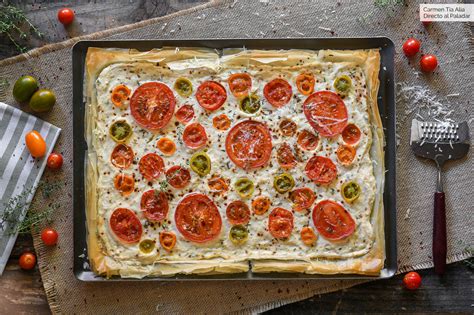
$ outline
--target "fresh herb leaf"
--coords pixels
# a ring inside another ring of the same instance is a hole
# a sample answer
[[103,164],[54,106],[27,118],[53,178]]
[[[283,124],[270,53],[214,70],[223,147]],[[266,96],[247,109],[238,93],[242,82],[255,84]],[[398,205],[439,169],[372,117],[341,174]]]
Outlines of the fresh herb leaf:
[[15,34],[18,34],[19,38],[23,40],[27,39],[28,34],[23,31],[20,27],[26,23],[31,31],[39,37],[41,38],[43,35],[30,21],[22,10],[11,5],[0,4],[0,34],[6,35],[20,52],[25,52],[27,49],[19,44],[15,39]]
[[168,189],[168,185],[167,181],[161,181],[159,182],[160,190],[162,191],[166,191],[167,187]]

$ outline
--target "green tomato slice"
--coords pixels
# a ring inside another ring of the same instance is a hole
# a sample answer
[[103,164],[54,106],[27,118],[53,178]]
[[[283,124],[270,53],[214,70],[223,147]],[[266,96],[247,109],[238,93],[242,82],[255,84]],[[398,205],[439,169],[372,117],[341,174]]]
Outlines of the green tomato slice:
[[179,78],[175,81],[174,88],[177,92],[177,93],[183,97],[188,97],[192,94],[193,90],[192,84],[190,80],[180,77],[182,78]]
[[142,240],[139,244],[139,247],[140,251],[146,254],[150,253],[154,250],[155,246],[155,242],[153,240],[149,239],[144,239],[146,240]]
[[211,161],[208,155],[204,152],[197,152],[191,157],[190,162],[190,166],[193,171],[199,175],[202,176],[209,174],[211,169]]
[[132,128],[128,122],[124,120],[120,120],[113,122],[109,129],[109,133],[112,139],[118,143],[122,143],[129,139],[133,132]]
[[346,75],[342,75],[338,77],[337,77],[335,81],[334,82],[334,88],[339,92],[343,94],[347,94],[349,91],[352,85],[352,81],[350,77]]
[[233,225],[229,233],[229,238],[234,244],[238,245],[242,244],[246,242],[248,238],[248,229],[243,225]]
[[277,175],[274,179],[273,185],[277,192],[281,193],[285,193],[291,190],[295,185],[294,179],[291,175],[287,173],[282,173],[284,174]]
[[240,178],[235,182],[234,186],[236,190],[241,197],[246,198],[250,197],[253,194],[254,190],[254,182],[247,178]]
[[253,94],[252,95],[248,95],[243,98],[240,103],[240,109],[244,112],[248,114],[255,114],[260,108],[261,107],[261,103],[259,97]]
[[341,192],[342,196],[346,202],[352,202],[359,198],[359,197],[361,193],[361,189],[359,185],[355,182],[354,181],[351,181],[344,183],[341,188]]

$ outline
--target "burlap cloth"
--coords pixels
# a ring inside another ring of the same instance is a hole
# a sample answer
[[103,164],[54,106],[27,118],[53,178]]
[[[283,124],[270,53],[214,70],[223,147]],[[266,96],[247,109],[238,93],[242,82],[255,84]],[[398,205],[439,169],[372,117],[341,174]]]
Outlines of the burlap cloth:
[[[89,39],[226,38],[314,37],[389,36],[397,46],[396,65],[396,78],[398,82],[427,86],[438,96],[460,93],[458,97],[450,97],[454,113],[450,116],[456,120],[469,120],[472,134],[473,98],[472,35],[466,23],[435,23],[426,30],[418,19],[418,4],[384,8],[375,7],[372,1],[328,1],[325,5],[318,1],[248,1],[241,1],[215,2],[167,16],[83,37]],[[62,204],[54,225],[59,230],[60,238],[58,248],[45,248],[34,234],[35,247],[39,255],[39,264],[48,300],[54,313],[141,313],[157,311],[167,313],[194,313],[251,312],[262,311],[319,294],[349,287],[364,282],[360,280],[342,281],[242,281],[87,283],[76,280],[72,271],[73,260],[72,161],[72,90],[71,47],[78,38],[65,42],[43,47],[24,55],[0,61],[0,77],[11,83],[8,89],[4,83],[0,89],[0,100],[12,104],[11,87],[20,74],[30,74],[40,79],[41,85],[53,89],[58,97],[56,108],[41,117],[64,129],[56,148],[66,157],[61,175],[49,175],[65,182],[64,190],[56,196]],[[400,137],[397,190],[398,212],[398,252],[400,273],[411,269],[431,267],[432,204],[435,185],[436,169],[432,163],[415,158],[408,145],[411,116],[405,114],[409,103],[398,101],[397,107]],[[452,262],[469,257],[467,247],[473,243],[473,163],[472,150],[467,158],[447,165],[445,184],[447,203],[448,261]],[[423,51],[436,54],[441,62],[438,71],[431,75],[416,75],[417,61],[411,65],[400,51],[401,44],[408,36],[415,36],[423,42]]]

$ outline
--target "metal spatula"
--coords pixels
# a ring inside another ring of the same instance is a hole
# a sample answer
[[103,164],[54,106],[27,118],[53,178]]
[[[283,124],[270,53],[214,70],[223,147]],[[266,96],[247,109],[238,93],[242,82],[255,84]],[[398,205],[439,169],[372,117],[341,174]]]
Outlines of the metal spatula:
[[447,160],[458,159],[466,155],[469,149],[470,143],[469,129],[467,122],[458,123],[438,122],[421,122],[415,119],[412,121],[410,145],[416,155],[434,160],[437,164],[438,174],[436,191],[434,197],[433,253],[433,258],[436,274],[443,274],[446,266],[446,254],[447,250],[446,231],[445,200],[445,195],[443,191],[442,178],[442,167]]

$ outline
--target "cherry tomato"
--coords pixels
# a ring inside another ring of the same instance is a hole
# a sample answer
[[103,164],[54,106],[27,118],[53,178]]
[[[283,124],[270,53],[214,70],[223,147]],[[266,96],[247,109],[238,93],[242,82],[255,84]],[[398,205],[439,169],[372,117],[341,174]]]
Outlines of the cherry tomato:
[[404,54],[408,57],[410,57],[415,55],[419,52],[420,48],[420,41],[414,38],[410,38],[403,44],[403,48]]
[[255,214],[260,215],[261,215],[267,212],[269,209],[271,205],[271,201],[269,197],[263,196],[259,196],[252,201],[252,208]]
[[41,237],[42,240],[45,245],[50,246],[56,245],[58,240],[58,232],[54,229],[50,228],[46,228],[42,230]]
[[30,252],[26,252],[22,254],[19,259],[19,263],[20,267],[24,270],[29,270],[33,269],[36,263],[36,255]]
[[317,236],[314,231],[311,227],[303,227],[300,233],[302,242],[306,245],[310,246],[314,244],[317,240]]
[[25,141],[26,145],[30,152],[33,157],[38,158],[39,158],[45,155],[46,151],[46,143],[42,136],[41,136],[39,132],[38,132],[34,130],[28,133],[27,133],[25,137]]
[[438,62],[436,56],[429,54],[425,55],[424,54],[420,60],[420,66],[422,71],[425,72],[431,72],[435,70],[438,65]]
[[188,104],[186,104],[182,106],[176,111],[175,116],[178,121],[183,124],[186,124],[193,119],[195,112],[194,114],[194,110],[192,106]]
[[173,140],[169,139],[170,138],[162,137],[164,138],[160,138],[157,142],[157,148],[165,155],[169,156],[173,155],[176,151],[176,145]]
[[53,169],[51,170],[56,170],[61,168],[63,164],[63,158],[61,154],[56,153],[52,153],[48,156],[47,163],[48,168]]
[[406,288],[410,290],[415,290],[420,287],[421,283],[421,276],[416,272],[410,272],[406,274],[403,279],[403,283],[405,287]]
[[74,11],[69,8],[63,8],[58,11],[58,18],[60,22],[64,25],[68,25],[72,23],[74,19],[75,15]]

